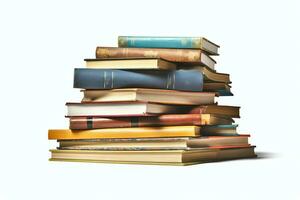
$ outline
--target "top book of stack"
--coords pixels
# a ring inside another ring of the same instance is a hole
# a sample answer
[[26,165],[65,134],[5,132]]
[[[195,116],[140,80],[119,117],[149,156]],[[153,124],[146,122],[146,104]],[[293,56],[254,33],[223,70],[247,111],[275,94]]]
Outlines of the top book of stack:
[[123,47],[146,48],[158,48],[191,49],[200,49],[204,51],[209,55],[218,55],[218,53],[219,45],[216,44],[203,37],[164,37],[142,36],[119,36],[118,39],[118,45],[119,47]]
[[[202,37],[168,37],[124,36],[119,36],[118,41],[118,47],[97,47],[96,52],[96,57],[95,61],[103,59],[132,58],[159,58],[165,61],[174,63],[174,64],[186,67],[187,66],[205,66],[213,70],[216,62],[211,56],[218,55],[218,50],[219,46]],[[89,60],[87,61],[91,62],[94,60]]]

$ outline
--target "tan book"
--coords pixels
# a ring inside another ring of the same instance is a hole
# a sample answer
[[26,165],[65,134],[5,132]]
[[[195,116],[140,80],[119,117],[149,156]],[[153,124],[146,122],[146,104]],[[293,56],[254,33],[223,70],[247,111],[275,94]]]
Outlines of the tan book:
[[109,102],[128,101],[132,102],[133,101],[140,101],[157,103],[170,104],[196,105],[205,104],[214,104],[215,93],[207,92],[189,92],[170,90],[151,89],[133,88],[127,88],[125,89],[99,90],[81,90],[84,94],[84,99],[83,97],[82,102]]
[[107,58],[89,59],[85,59],[87,68],[111,69],[155,69],[172,70],[176,69],[176,64],[160,58],[138,58],[140,57],[134,58],[130,58],[126,57],[128,58]]
[[186,165],[217,161],[235,159],[247,158],[251,158],[256,157],[253,146],[251,147],[223,148],[218,149],[210,148],[205,148],[186,150],[162,150],[140,151],[122,151],[80,150],[51,150],[51,156],[50,161],[60,161],[83,162],[89,162],[110,163],[133,164],[147,164],[170,165]]
[[71,160],[75,161],[80,160],[88,162],[89,161],[123,162],[144,163],[184,163],[204,161],[215,159],[217,156],[217,150],[211,149],[199,149],[197,150],[191,150],[187,151],[183,150],[165,150],[143,151],[104,151],[96,150],[98,151],[88,150],[51,150],[51,160],[64,160],[66,161]]
[[249,146],[248,139],[249,135],[240,135],[236,136],[214,136],[202,137],[186,138],[182,137],[170,138],[141,138],[119,139],[97,139],[75,140],[59,140],[59,149],[80,150],[160,150],[165,149],[169,150],[172,149],[179,149],[200,148],[209,147],[232,146],[230,147],[239,146]]
[[126,116],[135,116],[154,115],[166,113],[179,113],[183,108],[179,105],[172,105],[153,103],[139,101],[125,102],[126,101],[120,102],[114,102],[111,101],[107,102],[96,102],[74,103],[66,103],[67,109],[67,117],[92,116],[113,116],[117,117]]

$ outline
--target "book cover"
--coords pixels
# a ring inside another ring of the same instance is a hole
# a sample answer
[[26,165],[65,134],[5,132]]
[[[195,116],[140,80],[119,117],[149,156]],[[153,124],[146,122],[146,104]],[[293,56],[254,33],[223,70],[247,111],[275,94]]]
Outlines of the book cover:
[[148,36],[119,36],[118,39],[118,46],[121,47],[147,48],[165,48],[186,49],[201,49],[212,55],[217,55],[219,46],[211,42],[203,37],[168,37]]
[[200,135],[200,127],[194,126],[167,126],[165,127],[146,127],[124,128],[116,128],[102,129],[82,130],[60,129],[50,129],[48,132],[48,139],[58,140],[71,139],[85,139],[108,138],[140,138],[163,137],[185,137],[183,136],[192,137]]
[[158,57],[172,62],[185,63],[196,64],[209,67],[209,68],[214,69],[215,61],[201,50],[197,49],[198,50],[192,49],[170,49],[148,48],[129,48],[109,47],[96,47],[96,58],[107,58],[130,57],[153,57],[157,58]]
[[107,89],[130,88],[141,88],[164,89],[172,90],[191,91],[200,92],[203,88],[203,76],[201,71],[195,70],[128,70],[118,70],[100,69],[96,69],[76,68],[74,75],[74,88],[95,89]]

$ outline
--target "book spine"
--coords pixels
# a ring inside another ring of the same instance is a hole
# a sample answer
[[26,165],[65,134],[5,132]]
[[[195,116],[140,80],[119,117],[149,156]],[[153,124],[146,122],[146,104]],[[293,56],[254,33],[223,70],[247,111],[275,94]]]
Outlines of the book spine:
[[204,116],[197,114],[178,114],[174,115],[163,115],[159,116],[139,117],[128,117],[110,118],[88,117],[70,117],[70,129],[78,130],[83,129],[119,128],[139,127],[156,126],[177,126],[200,125],[205,125],[209,124],[209,116]]
[[79,139],[89,139],[112,138],[146,138],[169,137],[189,137],[198,136],[200,133],[200,127],[196,126],[166,126],[162,127],[144,127],[122,128],[112,128],[102,129],[80,130],[63,129],[59,130],[48,130],[48,140],[56,140]]
[[124,47],[145,48],[170,48],[189,49],[201,49],[202,47],[202,38],[198,37],[151,37],[131,36],[119,36],[118,39],[118,46],[120,47]]
[[195,107],[187,111],[187,113],[192,114],[209,114],[206,112],[207,108],[206,106],[198,106],[196,107]]
[[91,69],[81,68],[83,69],[76,68],[74,75],[74,88],[95,89],[107,89],[130,88],[142,88],[163,89],[172,90],[191,91],[195,91],[200,92],[203,88],[203,77],[202,72],[195,70],[163,70],[165,71],[157,70],[120,70],[98,69]]
[[159,57],[169,61],[176,62],[197,62],[197,63],[201,62],[201,56],[202,52],[201,50],[183,49],[170,49],[148,48],[127,48],[107,47],[97,47],[96,52],[96,58],[110,58],[131,57],[146,57],[155,58]]

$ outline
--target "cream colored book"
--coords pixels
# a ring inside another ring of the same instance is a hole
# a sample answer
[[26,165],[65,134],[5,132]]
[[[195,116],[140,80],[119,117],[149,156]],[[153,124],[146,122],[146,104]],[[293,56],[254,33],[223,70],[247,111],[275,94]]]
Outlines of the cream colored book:
[[214,104],[215,93],[211,92],[189,92],[170,90],[151,89],[135,88],[128,88],[124,89],[100,90],[82,90],[84,97],[82,100],[84,102],[107,102],[134,101],[151,102],[155,103],[172,104],[197,105],[206,104],[204,105],[210,104]]
[[89,59],[85,59],[87,69],[88,68],[111,69],[156,69],[171,70],[176,69],[176,64],[172,62],[170,62],[160,58],[138,58],[140,57],[134,58],[130,58],[126,57],[128,58],[105,58]]
[[97,150],[99,151],[87,150],[51,150],[52,155],[51,160],[62,160],[66,159],[69,160],[102,161],[125,162],[136,162],[149,163],[153,162],[158,163],[176,163],[197,162],[211,160],[217,158],[217,150],[213,149],[198,149],[194,150],[165,150],[143,151],[103,151]]
[[89,162],[112,163],[139,164],[147,164],[170,165],[186,165],[226,160],[247,158],[251,158],[256,157],[254,150],[254,146],[249,147],[229,148],[213,149],[215,148],[205,148],[186,150],[164,150],[142,151],[105,151],[97,150],[99,151],[89,150],[50,150],[51,154],[50,161],[60,161],[83,162]]

